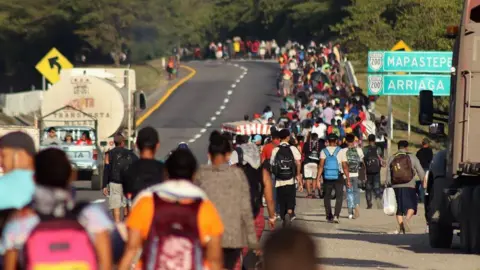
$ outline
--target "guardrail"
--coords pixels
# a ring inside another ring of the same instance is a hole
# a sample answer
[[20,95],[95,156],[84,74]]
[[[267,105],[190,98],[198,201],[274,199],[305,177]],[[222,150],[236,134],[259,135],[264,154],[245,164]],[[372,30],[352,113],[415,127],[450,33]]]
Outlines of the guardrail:
[[355,71],[353,66],[351,62],[350,61],[346,61],[345,64],[345,68],[347,77],[349,84],[353,84],[354,86],[359,87],[358,81],[356,75],[355,76]]

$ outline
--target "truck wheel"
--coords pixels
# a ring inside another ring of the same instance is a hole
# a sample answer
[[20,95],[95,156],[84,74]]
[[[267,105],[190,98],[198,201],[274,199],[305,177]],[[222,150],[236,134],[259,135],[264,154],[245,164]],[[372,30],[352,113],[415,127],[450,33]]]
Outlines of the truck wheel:
[[[430,201],[426,203],[433,204],[433,196],[437,195],[438,196],[442,196],[439,207],[437,208],[440,213],[441,218],[437,221],[429,222],[429,240],[431,248],[450,248],[452,243],[453,237],[453,229],[451,225],[451,220],[448,218],[444,218],[445,216],[449,217],[447,203],[445,195],[441,194],[431,194],[429,200]],[[432,206],[429,207],[432,209]]]
[[472,196],[471,213],[469,218],[470,236],[470,246],[471,252],[476,254],[480,254],[480,217],[478,214],[480,211],[480,185],[474,188]]
[[460,212],[461,210],[460,217],[460,237],[461,249],[466,253],[472,253],[471,246],[471,235],[472,233],[470,225],[470,220],[473,213],[472,213],[471,209],[473,208],[472,205],[473,200],[472,199],[474,189],[470,187],[463,187],[461,195]]
[[103,182],[102,183],[103,177],[103,167],[102,167],[98,169],[98,175],[92,174],[91,179],[91,189],[94,190],[101,190]]

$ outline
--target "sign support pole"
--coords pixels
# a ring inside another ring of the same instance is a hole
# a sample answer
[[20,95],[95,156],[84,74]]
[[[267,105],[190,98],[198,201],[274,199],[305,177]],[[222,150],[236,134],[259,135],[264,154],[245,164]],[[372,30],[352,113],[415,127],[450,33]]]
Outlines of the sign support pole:
[[47,90],[46,87],[46,80],[45,76],[42,76],[42,89],[43,91]]
[[408,117],[408,139],[410,142],[411,134],[411,99],[409,99]]
[[389,136],[388,141],[388,156],[390,156],[392,152],[392,148],[393,132],[393,118],[392,101],[392,97],[389,95],[387,99],[388,115]]

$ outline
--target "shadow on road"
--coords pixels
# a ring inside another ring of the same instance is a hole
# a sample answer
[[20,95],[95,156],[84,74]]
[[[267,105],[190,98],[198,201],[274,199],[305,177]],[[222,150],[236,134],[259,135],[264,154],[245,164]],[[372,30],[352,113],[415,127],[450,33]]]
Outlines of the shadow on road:
[[347,258],[317,258],[317,264],[323,265],[338,266],[348,267],[369,268],[388,268],[401,269],[405,269],[408,267],[401,266],[396,264],[383,262],[374,260],[351,259]]
[[352,240],[368,242],[376,244],[381,244],[393,246],[416,253],[448,254],[461,254],[460,249],[434,249],[429,246],[428,236],[425,234],[416,234],[396,235],[381,233],[362,231],[339,229],[340,231],[353,232],[354,234],[349,233],[347,234],[323,233],[310,233],[314,237],[318,237],[324,239],[333,239]]

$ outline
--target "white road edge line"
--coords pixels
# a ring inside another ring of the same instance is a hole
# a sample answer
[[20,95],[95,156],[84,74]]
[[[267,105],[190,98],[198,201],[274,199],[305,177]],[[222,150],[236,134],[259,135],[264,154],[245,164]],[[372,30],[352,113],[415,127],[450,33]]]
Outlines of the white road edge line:
[[224,103],[228,103],[229,101],[228,97],[227,99],[226,97],[224,100]]
[[232,84],[231,87],[234,88],[236,87],[236,84]]
[[240,79],[238,79],[237,78],[236,83],[240,83]]
[[222,113],[220,111],[216,111],[216,115],[220,115]]
[[191,143],[195,142],[195,139],[191,139],[190,138],[189,143]]
[[220,105],[220,110],[224,110],[225,108],[225,106],[223,104],[221,107]]
[[233,92],[234,91],[230,90],[227,92],[227,95],[231,95]]
[[204,128],[202,129],[201,130],[201,131],[199,132],[204,133],[208,130]]
[[201,137],[201,134],[196,134],[195,137],[197,139]]
[[216,117],[214,115],[212,118],[211,116],[211,120],[212,122],[216,120]]
[[91,201],[91,203],[98,204],[98,203],[102,203],[106,201],[106,199],[98,199],[94,201]]
[[207,122],[205,126],[207,127],[211,127],[209,126],[213,125],[209,122]]

